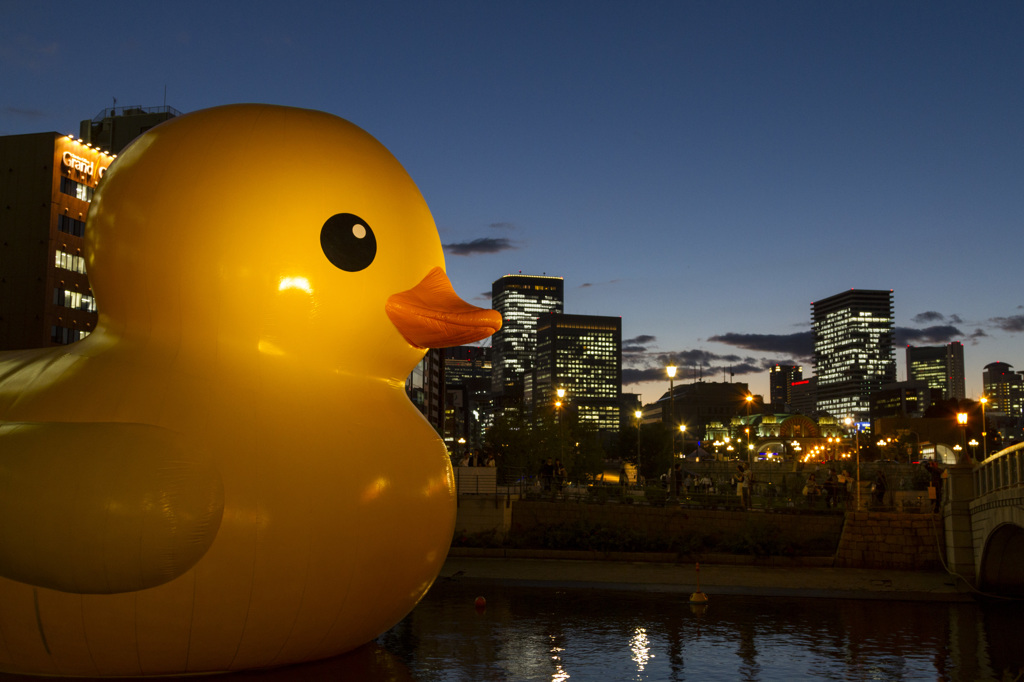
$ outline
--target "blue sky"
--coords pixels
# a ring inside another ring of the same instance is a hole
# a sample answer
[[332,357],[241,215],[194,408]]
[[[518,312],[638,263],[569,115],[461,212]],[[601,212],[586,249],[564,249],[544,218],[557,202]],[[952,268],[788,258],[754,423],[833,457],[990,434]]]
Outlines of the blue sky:
[[[767,393],[766,363],[796,361],[813,373],[806,354],[811,302],[849,288],[894,289],[897,337],[921,346],[959,340],[965,344],[969,396],[980,396],[982,366],[998,359],[1024,370],[1024,275],[1019,265],[1024,215],[1024,4],[1017,2],[382,2],[372,3],[294,2],[73,3],[0,1],[0,134],[77,130],[78,122],[113,105],[170,105],[184,112],[231,102],[263,102],[321,109],[351,120],[379,138],[409,170],[432,208],[447,254],[447,269],[462,297],[486,305],[491,282],[509,271],[564,276],[567,312],[622,316],[629,379],[662,378],[665,360],[704,365],[703,378],[721,380],[731,369],[756,392]],[[625,386],[651,400],[668,385],[660,380]],[[899,376],[904,379],[902,347],[897,348]]]

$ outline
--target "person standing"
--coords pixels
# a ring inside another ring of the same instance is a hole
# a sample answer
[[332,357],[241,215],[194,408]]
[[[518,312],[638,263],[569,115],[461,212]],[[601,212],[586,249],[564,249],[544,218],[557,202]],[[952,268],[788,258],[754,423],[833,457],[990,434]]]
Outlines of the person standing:
[[824,487],[826,502],[826,508],[834,508],[837,504],[837,481],[834,469],[829,469],[826,479],[823,486]]
[[887,489],[887,481],[883,471],[879,469],[876,475],[875,481],[872,485],[872,499],[874,506],[879,507],[883,506]]
[[541,480],[542,488],[545,491],[550,491],[552,487],[555,471],[553,459],[549,458],[540,467],[539,475]]

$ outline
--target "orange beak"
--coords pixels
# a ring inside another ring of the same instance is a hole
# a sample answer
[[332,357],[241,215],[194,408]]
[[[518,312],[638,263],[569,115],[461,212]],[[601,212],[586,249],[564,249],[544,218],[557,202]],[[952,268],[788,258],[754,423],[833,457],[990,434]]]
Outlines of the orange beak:
[[434,267],[415,288],[390,296],[385,305],[385,311],[392,322],[405,339],[416,348],[441,348],[461,345],[486,338],[499,330],[502,325],[501,314],[494,310],[476,307],[462,300],[455,292],[444,271],[439,267]]

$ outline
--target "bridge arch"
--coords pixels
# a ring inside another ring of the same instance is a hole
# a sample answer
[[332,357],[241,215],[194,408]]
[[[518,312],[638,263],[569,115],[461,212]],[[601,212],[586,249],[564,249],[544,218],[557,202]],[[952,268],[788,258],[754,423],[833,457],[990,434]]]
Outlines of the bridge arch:
[[993,592],[1000,594],[1024,597],[1024,528],[1014,523],[1002,523],[992,530],[985,543],[980,564],[979,586],[982,591]]

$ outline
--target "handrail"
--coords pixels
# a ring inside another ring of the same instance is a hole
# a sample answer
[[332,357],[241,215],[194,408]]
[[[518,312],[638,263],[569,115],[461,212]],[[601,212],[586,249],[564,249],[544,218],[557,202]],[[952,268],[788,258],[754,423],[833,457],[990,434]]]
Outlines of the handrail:
[[1024,480],[1024,443],[1019,443],[994,453],[973,468],[974,494],[978,497],[999,490],[1019,486]]

